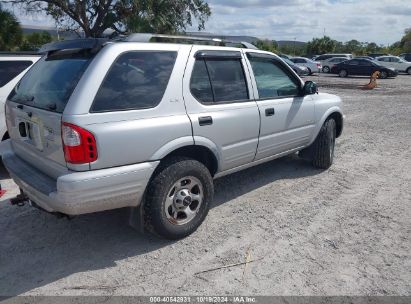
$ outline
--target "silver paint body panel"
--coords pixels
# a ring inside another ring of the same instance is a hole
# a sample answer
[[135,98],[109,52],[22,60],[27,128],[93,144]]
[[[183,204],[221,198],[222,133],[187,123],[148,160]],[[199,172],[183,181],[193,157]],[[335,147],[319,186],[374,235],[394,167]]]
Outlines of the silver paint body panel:
[[[22,110],[17,108],[17,104],[8,101],[6,108],[7,122],[10,128],[11,140],[1,152],[6,166],[14,180],[33,201],[48,211],[70,214],[79,214],[139,205],[151,176],[162,159],[175,150],[187,146],[198,145],[209,149],[215,156],[218,162],[216,178],[295,152],[309,145],[313,142],[326,118],[336,111],[342,115],[341,98],[328,94],[318,94],[301,97],[259,100],[253,73],[246,55],[247,50],[226,47],[168,44],[159,44],[122,42],[108,44],[97,54],[84,73],[69,100],[62,114],[26,107]],[[174,51],[178,53],[175,65],[162,100],[156,107],[148,109],[98,113],[90,113],[91,104],[106,74],[117,57],[124,52],[151,50]],[[205,105],[196,100],[190,91],[190,80],[195,61],[194,53],[201,50],[240,51],[250,99],[240,102]],[[93,163],[82,165],[69,164],[65,162],[60,133],[62,121],[77,125],[93,133],[97,143],[98,159]],[[40,140],[34,145],[22,139],[18,131],[18,123],[22,118],[38,125]],[[211,116],[213,121],[212,125],[200,126],[198,117]],[[275,115],[266,117],[264,113],[266,108],[275,108]],[[27,118],[27,111],[32,112],[32,116]],[[263,51],[251,50],[255,52],[271,54]]]

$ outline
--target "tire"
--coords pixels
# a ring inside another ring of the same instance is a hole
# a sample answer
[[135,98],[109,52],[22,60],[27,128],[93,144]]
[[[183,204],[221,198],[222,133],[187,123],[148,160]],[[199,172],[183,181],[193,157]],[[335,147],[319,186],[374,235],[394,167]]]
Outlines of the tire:
[[407,74],[411,75],[411,67],[410,67],[406,70]]
[[148,186],[144,203],[144,221],[147,228],[156,234],[168,239],[179,239],[187,236],[194,232],[201,224],[205,218],[209,210],[210,203],[212,202],[214,191],[213,180],[209,171],[203,164],[195,160],[183,157],[175,157],[165,161],[156,171]]
[[327,169],[331,166],[333,162],[335,145],[336,131],[336,123],[334,119],[330,118],[324,123],[317,137],[312,145],[311,149],[312,153],[312,163],[314,167],[321,169]]
[[347,71],[343,69],[343,71],[342,69],[339,73],[339,77],[340,77],[344,78],[348,76],[348,75]]
[[310,68],[307,67],[308,71],[308,75],[312,75],[313,74]]
[[328,66],[324,66],[322,69],[323,72],[326,73],[330,73],[330,68]]
[[388,73],[385,71],[380,71],[380,79],[384,79],[388,78]]

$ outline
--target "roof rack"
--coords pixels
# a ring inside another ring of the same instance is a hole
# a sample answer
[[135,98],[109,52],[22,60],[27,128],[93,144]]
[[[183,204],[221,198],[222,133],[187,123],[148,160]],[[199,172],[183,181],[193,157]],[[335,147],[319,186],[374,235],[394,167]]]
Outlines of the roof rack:
[[120,37],[119,41],[135,42],[162,42],[175,43],[196,44],[200,44],[221,46],[225,46],[238,47],[250,49],[259,49],[250,43],[241,41],[234,41],[216,38],[201,37],[189,36],[167,35],[159,34],[139,33],[135,33],[121,38]]

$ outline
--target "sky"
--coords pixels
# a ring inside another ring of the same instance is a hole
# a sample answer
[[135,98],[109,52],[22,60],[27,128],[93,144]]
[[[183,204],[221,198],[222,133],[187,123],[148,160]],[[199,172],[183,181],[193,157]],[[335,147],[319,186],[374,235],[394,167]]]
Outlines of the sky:
[[[404,33],[405,29],[411,27],[411,0],[279,0],[207,0],[212,10],[212,15],[206,24],[205,32],[227,35],[246,35],[275,40],[287,40],[308,41],[315,37],[321,37],[325,34],[336,40],[343,41],[354,39],[364,42],[373,42],[386,45],[400,40]],[[53,22],[48,16],[33,16],[24,14],[19,8],[11,8],[23,25],[36,25],[53,26]],[[186,30],[195,30],[194,26]]]

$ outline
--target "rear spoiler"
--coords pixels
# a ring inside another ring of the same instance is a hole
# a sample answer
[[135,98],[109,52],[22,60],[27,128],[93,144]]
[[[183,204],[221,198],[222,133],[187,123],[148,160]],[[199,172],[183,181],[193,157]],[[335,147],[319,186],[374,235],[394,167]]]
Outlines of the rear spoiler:
[[60,50],[76,50],[87,49],[93,51],[91,52],[96,52],[102,48],[110,39],[104,38],[83,38],[81,39],[77,39],[53,42],[43,45],[38,52],[40,54],[44,54]]

